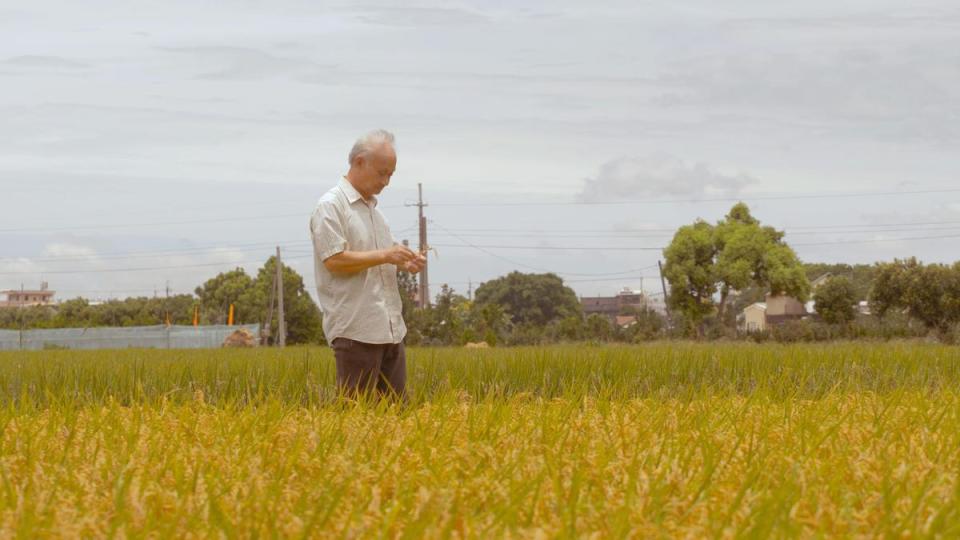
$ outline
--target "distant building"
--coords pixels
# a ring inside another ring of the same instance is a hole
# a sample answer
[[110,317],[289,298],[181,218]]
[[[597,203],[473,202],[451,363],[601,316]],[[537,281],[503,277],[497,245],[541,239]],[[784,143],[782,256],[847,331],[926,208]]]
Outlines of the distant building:
[[[813,302],[809,301],[805,304],[792,297],[784,295],[774,295],[767,293],[764,302],[757,302],[746,307],[738,316],[739,327],[742,331],[751,332],[763,331],[772,326],[793,320],[799,320],[809,317],[815,313]],[[831,273],[825,273],[811,282],[811,287],[814,291],[831,277]]]
[[833,276],[832,272],[826,272],[821,275],[811,282],[811,290],[815,290]]
[[803,318],[808,315],[805,305],[793,297],[782,295],[774,295],[766,294],[766,323],[769,325],[776,325],[791,320],[798,320]]
[[620,293],[612,297],[580,297],[583,312],[587,316],[594,314],[602,315],[621,326],[618,318],[627,308],[638,310],[653,309],[659,312],[662,308],[662,302],[653,301],[644,291],[635,291],[625,287]]
[[794,298],[782,295],[772,295],[768,293],[765,302],[757,302],[746,307],[738,317],[739,325],[742,331],[751,332],[763,331],[772,326],[792,320],[801,320],[809,315],[805,305]]
[[47,282],[42,282],[40,290],[10,290],[0,291],[7,299],[0,301],[0,307],[26,307],[42,305],[54,305],[54,300],[55,291],[49,290]]
[[765,303],[758,302],[746,307],[742,312],[741,323],[742,329],[748,332],[757,332],[766,330],[766,311],[767,307]]

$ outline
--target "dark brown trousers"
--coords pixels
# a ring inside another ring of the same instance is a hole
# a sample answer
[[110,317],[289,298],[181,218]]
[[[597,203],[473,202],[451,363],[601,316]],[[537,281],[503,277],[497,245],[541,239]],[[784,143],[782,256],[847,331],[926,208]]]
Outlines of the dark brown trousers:
[[362,394],[375,391],[381,396],[405,399],[406,368],[404,344],[369,344],[338,336],[331,344],[335,355],[338,390],[344,395],[352,397]]

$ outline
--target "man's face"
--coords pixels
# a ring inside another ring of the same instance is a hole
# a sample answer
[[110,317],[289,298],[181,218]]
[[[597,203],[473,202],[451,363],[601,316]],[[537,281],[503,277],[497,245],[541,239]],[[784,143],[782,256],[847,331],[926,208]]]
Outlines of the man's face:
[[397,157],[394,149],[389,145],[382,145],[377,149],[357,158],[359,167],[358,176],[365,196],[376,195],[380,194],[389,183],[396,168]]

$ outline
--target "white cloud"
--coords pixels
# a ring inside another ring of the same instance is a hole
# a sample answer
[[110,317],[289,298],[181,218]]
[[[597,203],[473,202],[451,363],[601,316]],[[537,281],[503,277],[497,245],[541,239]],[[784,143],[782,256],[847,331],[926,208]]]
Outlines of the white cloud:
[[26,55],[9,58],[5,60],[0,61],[0,66],[34,69],[51,69],[55,70],[64,69],[84,69],[90,66],[85,63],[57,56]]
[[745,174],[728,175],[718,172],[705,163],[688,163],[674,156],[663,154],[656,154],[643,157],[622,157],[603,164],[596,177],[585,179],[583,189],[577,198],[582,201],[587,202],[648,197],[678,196],[695,197],[714,195],[734,196],[756,180]]
[[166,47],[161,50],[183,56],[182,66],[190,66],[200,72],[194,77],[203,80],[240,81],[259,80],[288,75],[298,75],[314,78],[327,74],[334,66],[321,64],[308,60],[276,55],[254,48],[226,46],[188,46],[186,47]]
[[488,17],[477,11],[463,9],[410,7],[400,8],[381,8],[362,11],[358,17],[362,21],[379,25],[420,27],[429,26],[452,26],[485,23],[489,21]]
[[[385,208],[396,227],[413,222],[416,211],[402,206],[422,180],[431,218],[451,228],[560,229],[660,229],[696,219],[718,220],[730,206],[725,202],[607,206],[534,206],[494,212],[436,204],[498,200],[567,201],[580,191],[583,198],[701,199],[739,193],[753,178],[728,167],[742,167],[763,181],[762,192],[886,190],[939,187],[956,182],[960,121],[960,38],[955,0],[843,0],[786,4],[761,0],[692,0],[680,3],[547,1],[465,0],[453,4],[430,0],[402,9],[380,2],[285,0],[272,3],[202,3],[174,0],[147,5],[107,0],[86,4],[40,0],[1,9],[0,91],[0,185],[4,194],[30,192],[47,205],[40,214],[25,205],[3,208],[4,228],[71,229],[71,234],[7,233],[0,249],[0,266],[33,274],[0,276],[0,287],[47,280],[65,295],[89,290],[165,288],[186,291],[239,261],[263,261],[273,250],[219,255],[211,251],[122,259],[118,253],[256,242],[281,243],[305,240],[304,220],[298,217],[127,230],[117,226],[208,217],[284,214],[307,208],[343,171],[343,156],[358,133],[382,125],[401,137],[401,162]],[[895,212],[895,222],[959,219],[956,197],[928,196],[804,203],[768,201],[752,207],[760,219],[776,225],[868,221],[863,213]],[[532,266],[572,272],[608,272],[654,264],[657,252],[503,252],[499,254]],[[804,246],[811,260],[884,260],[903,253],[953,259],[957,250],[934,241],[894,249],[889,243]],[[514,268],[475,250],[446,248],[430,274],[440,283],[493,278]],[[50,262],[43,249],[54,242],[92,247],[97,260]],[[147,271],[41,275],[58,269],[163,267],[222,262],[218,265]],[[714,166],[667,156],[642,157],[646,149],[666,149]],[[622,243],[656,247],[652,232]],[[310,258],[292,261],[309,281],[313,267]],[[584,295],[620,283],[577,284]],[[470,238],[479,243],[506,243],[508,238]],[[597,170],[600,161],[621,156]]]
[[710,110],[713,115],[724,113],[744,116],[777,118],[806,128],[809,135],[841,133],[863,139],[936,143],[960,141],[960,103],[956,89],[960,86],[960,40],[954,39],[923,41],[915,37],[909,46],[894,47],[883,42],[825,48],[821,45],[811,45],[809,49],[798,47],[717,53],[685,59],[666,69],[662,77],[666,91],[654,100],[659,105],[678,110]]
[[97,254],[95,250],[86,246],[66,243],[53,243],[45,246],[42,255],[49,257],[93,257]]

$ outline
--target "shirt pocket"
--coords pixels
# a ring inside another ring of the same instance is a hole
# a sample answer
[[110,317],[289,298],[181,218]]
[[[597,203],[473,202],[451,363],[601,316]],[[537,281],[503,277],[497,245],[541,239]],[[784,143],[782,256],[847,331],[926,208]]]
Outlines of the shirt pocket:
[[367,251],[374,249],[372,236],[368,225],[361,215],[351,209],[346,216],[346,225],[345,230],[348,249],[355,251]]

